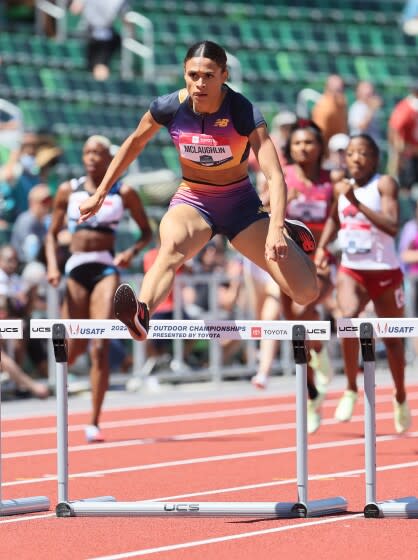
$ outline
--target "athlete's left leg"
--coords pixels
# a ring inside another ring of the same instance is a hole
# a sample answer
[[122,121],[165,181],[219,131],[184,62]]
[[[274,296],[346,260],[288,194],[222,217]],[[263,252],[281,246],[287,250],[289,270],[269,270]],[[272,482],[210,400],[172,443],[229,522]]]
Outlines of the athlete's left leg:
[[[102,406],[109,383],[109,341],[102,339],[92,339],[90,347],[91,366],[90,373],[90,378],[92,397],[91,425],[98,426]],[[113,295],[119,283],[119,276],[116,274],[111,274],[101,279],[94,288],[90,296],[89,315],[90,319],[109,319],[113,317]]]
[[265,261],[265,246],[269,224],[268,218],[255,221],[235,236],[231,241],[232,246],[242,254],[269,273],[283,291],[292,299],[302,305],[306,305],[318,298],[318,286],[316,268],[310,259],[296,244],[291,238],[287,236],[288,250],[287,258],[277,261]]
[[[405,360],[404,343],[402,338],[384,338],[383,341],[387,351],[387,358],[394,382],[395,388],[395,395],[396,399],[399,403],[403,403],[406,397],[405,382]],[[404,312],[403,289],[401,285],[396,288],[392,288],[385,291],[380,296],[373,300],[377,317],[400,318],[404,317]]]

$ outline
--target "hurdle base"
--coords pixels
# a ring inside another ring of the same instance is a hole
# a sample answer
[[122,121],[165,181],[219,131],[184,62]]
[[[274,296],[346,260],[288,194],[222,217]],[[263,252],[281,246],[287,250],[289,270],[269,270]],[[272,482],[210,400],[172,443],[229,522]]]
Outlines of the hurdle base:
[[60,504],[60,516],[65,517],[75,516],[84,517],[94,516],[103,517],[218,517],[239,517],[269,519],[280,518],[300,518],[335,514],[347,511],[347,501],[341,497],[311,501],[307,504],[290,502],[195,502],[191,503],[185,502],[145,502],[147,501],[102,503],[92,500],[79,501]]
[[73,508],[73,505],[79,503],[90,502],[101,504],[104,502],[114,502],[117,500],[112,496],[102,496],[98,497],[92,498],[87,498],[82,500],[74,501],[64,501],[57,504],[55,510],[57,517],[74,517],[75,515]]
[[372,503],[367,504],[364,509],[364,518],[411,518],[418,519],[418,498],[413,496],[408,497],[395,499],[382,502]]
[[45,511],[50,510],[50,502],[48,498],[43,496],[32,497],[15,499],[5,500],[0,502],[0,516],[15,515]]

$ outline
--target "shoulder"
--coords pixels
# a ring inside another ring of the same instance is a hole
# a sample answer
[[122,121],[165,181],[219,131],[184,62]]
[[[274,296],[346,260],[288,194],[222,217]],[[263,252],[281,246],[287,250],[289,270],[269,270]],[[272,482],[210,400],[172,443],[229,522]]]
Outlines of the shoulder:
[[377,187],[379,191],[382,195],[387,195],[392,197],[397,198],[398,194],[398,190],[399,186],[395,178],[389,175],[385,174],[386,175],[380,175],[377,179]]
[[185,102],[188,96],[187,91],[188,90],[183,89],[155,98],[150,105],[149,110],[154,120],[161,125],[167,125],[179,108],[181,104]]
[[240,93],[233,90],[227,86],[228,87],[227,94],[231,115],[233,119],[234,125],[238,133],[244,136],[248,136],[256,128],[262,125],[267,125],[264,117],[258,107],[252,103],[249,99]]

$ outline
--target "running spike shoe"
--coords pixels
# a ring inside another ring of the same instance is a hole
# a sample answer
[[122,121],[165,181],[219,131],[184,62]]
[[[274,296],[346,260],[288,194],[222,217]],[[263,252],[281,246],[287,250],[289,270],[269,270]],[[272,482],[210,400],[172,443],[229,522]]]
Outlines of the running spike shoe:
[[310,253],[314,252],[316,248],[316,244],[315,239],[311,231],[303,222],[296,220],[285,219],[285,226],[286,230],[289,235],[298,246],[306,253]]
[[114,314],[116,318],[126,325],[133,339],[138,341],[142,341],[146,339],[149,328],[149,313],[146,304],[138,301],[134,292],[128,284],[121,284],[117,289],[114,296]]

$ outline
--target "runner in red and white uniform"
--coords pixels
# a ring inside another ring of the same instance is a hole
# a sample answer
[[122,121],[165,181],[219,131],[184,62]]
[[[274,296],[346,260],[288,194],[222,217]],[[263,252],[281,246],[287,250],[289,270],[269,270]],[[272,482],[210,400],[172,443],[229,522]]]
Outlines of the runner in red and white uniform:
[[[394,240],[399,228],[398,184],[391,176],[378,174],[379,149],[374,140],[366,134],[352,136],[347,149],[346,158],[349,177],[336,184],[338,200],[319,240],[315,260],[319,264],[323,261],[326,247],[338,231],[338,240],[342,255],[337,277],[337,301],[342,317],[357,318],[369,302],[373,302],[377,317],[404,317],[404,305],[403,278]],[[404,375],[405,364],[403,340],[399,338],[383,339],[387,352],[387,358],[394,382],[395,390],[393,403],[395,428],[398,433],[406,431],[412,421],[406,398]],[[343,355],[347,380],[347,388],[340,401],[335,412],[336,419],[340,421],[350,421],[358,396],[357,377],[358,372],[359,344],[358,339],[342,339]]]

